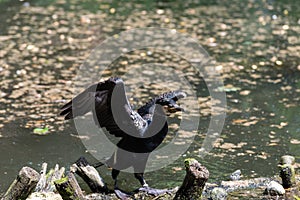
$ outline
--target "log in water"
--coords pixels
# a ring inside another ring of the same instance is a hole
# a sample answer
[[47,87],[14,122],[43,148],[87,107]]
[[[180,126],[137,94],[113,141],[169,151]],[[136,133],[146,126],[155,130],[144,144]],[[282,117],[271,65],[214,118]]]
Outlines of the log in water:
[[17,200],[15,199],[21,200],[25,200],[34,189],[36,186],[40,178],[40,174],[32,168],[25,166],[20,171],[17,177],[13,182],[7,191],[4,195],[1,200]]
[[175,196],[174,200],[186,200],[195,199],[193,200],[201,199],[202,194],[205,184],[208,179],[209,175],[209,171],[196,160],[194,159],[186,159],[185,162],[186,171],[186,175],[182,185],[179,189]]

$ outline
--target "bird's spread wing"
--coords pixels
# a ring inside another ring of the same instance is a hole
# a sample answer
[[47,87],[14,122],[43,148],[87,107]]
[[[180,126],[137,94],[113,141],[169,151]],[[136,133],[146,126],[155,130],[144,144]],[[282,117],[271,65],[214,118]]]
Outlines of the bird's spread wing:
[[118,137],[124,137],[128,135],[139,137],[146,130],[147,126],[146,122],[139,114],[132,110],[125,93],[125,87],[122,79],[118,78],[111,78],[107,80],[93,85],[92,85],[75,97],[69,102],[62,107],[60,115],[64,115],[66,119],[71,119],[76,117],[81,116],[91,111],[93,113],[94,119],[96,124],[107,129],[110,133]]

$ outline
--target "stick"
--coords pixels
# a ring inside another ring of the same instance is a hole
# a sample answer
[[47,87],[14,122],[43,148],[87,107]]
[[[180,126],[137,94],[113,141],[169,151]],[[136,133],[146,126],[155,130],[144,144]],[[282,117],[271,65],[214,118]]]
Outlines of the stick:
[[23,167],[20,171],[17,177],[13,182],[1,200],[17,200],[15,199],[25,200],[33,190],[36,186],[39,180],[40,176],[40,174],[33,169],[29,167]]
[[72,166],[71,169],[72,167],[71,171],[75,172],[87,183],[90,188],[92,192],[97,193],[106,193],[108,192],[108,188],[96,169],[88,163],[88,162],[84,157],[80,157]]

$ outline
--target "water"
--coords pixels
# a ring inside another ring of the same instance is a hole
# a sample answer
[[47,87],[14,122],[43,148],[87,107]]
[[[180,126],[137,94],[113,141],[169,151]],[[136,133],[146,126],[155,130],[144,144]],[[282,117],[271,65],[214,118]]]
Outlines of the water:
[[[43,161],[53,166],[57,163],[68,168],[76,160],[81,156],[85,156],[92,163],[97,161],[86,150],[80,140],[76,136],[76,130],[72,122],[64,122],[58,116],[60,106],[73,95],[72,81],[80,64],[85,60],[94,46],[104,39],[126,29],[149,26],[175,29],[196,38],[216,61],[216,65],[222,74],[227,95],[227,114],[224,127],[215,148],[204,158],[198,158],[198,150],[201,146],[209,123],[210,115],[203,103],[198,134],[187,152],[169,166],[157,171],[145,174],[149,184],[155,187],[175,186],[180,185],[184,176],[183,161],[186,157],[195,157],[210,170],[210,182],[217,182],[228,178],[229,174],[237,169],[241,169],[244,178],[264,176],[272,176],[278,172],[277,165],[279,157],[286,154],[294,155],[299,163],[299,111],[300,74],[299,59],[299,8],[296,1],[266,1],[262,2],[252,1],[211,1],[204,3],[193,1],[160,1],[150,2],[136,1],[131,4],[124,1],[103,2],[99,1],[88,1],[84,3],[58,0],[60,1],[30,1],[30,4],[17,1],[1,3],[1,22],[0,68],[1,82],[0,121],[1,146],[0,161],[0,191],[5,191],[22,166],[27,165],[39,170]],[[130,94],[143,94],[136,99],[148,100],[149,93],[155,94],[158,89],[149,85],[136,89],[134,81],[129,83],[131,89]],[[143,64],[142,51],[135,54],[124,56],[113,64],[118,67],[123,64]],[[208,92],[202,79],[193,83],[198,96],[207,100]],[[138,186],[133,176],[122,174],[120,180],[123,187],[133,188]],[[33,128],[48,126],[51,133],[44,136],[33,135]],[[105,180],[111,184],[110,171],[102,167],[101,173]],[[186,65],[183,60],[177,63],[164,59],[160,62],[175,66],[179,64]],[[158,57],[169,56],[159,51]],[[156,57],[147,55],[150,61]],[[130,99],[134,103],[141,103],[134,99]],[[192,80],[193,75],[186,75]]]

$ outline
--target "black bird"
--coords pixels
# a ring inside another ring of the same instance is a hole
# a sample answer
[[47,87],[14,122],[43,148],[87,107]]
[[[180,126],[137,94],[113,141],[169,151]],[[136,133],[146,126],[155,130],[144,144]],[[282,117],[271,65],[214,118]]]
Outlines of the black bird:
[[146,164],[149,154],[153,151],[162,143],[168,132],[168,127],[165,110],[171,113],[184,110],[175,102],[180,99],[186,97],[186,93],[179,91],[173,91],[162,94],[154,98],[136,111],[132,109],[128,101],[125,91],[125,86],[122,79],[113,77],[105,81],[90,86],[62,107],[60,115],[64,115],[66,120],[81,116],[91,111],[95,122],[99,127],[103,127],[111,134],[122,139],[117,144],[118,149],[113,154],[105,163],[112,168],[112,177],[115,182],[115,190],[118,196],[117,177],[120,170],[133,167],[135,176],[144,188],[149,188],[143,176]]

